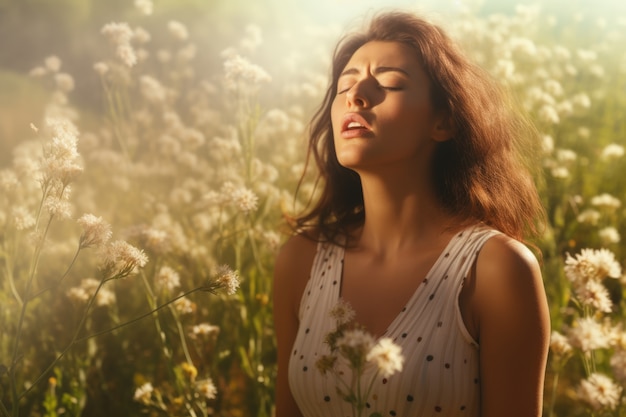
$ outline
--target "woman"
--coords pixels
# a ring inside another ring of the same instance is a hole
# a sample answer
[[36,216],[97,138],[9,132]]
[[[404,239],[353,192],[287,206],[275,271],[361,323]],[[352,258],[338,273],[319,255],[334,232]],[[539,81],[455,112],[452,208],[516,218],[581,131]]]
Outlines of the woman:
[[528,126],[513,113],[496,85],[484,72],[469,62],[439,28],[411,14],[396,12],[376,16],[366,31],[344,38],[335,51],[331,83],[321,107],[312,122],[310,150],[323,178],[323,189],[316,203],[294,222],[298,231],[282,248],[275,265],[275,321],[278,344],[277,417],[343,417],[351,414],[351,406],[337,395],[333,379],[315,370],[315,360],[328,351],[323,338],[335,325],[327,311],[341,298],[355,310],[355,321],[375,337],[390,337],[403,349],[404,365],[402,372],[375,381],[366,409],[384,416],[438,416],[525,417],[541,415],[543,386],[549,336],[549,315],[539,266],[534,254],[520,241],[534,232],[543,212],[532,180],[519,157],[519,143]]

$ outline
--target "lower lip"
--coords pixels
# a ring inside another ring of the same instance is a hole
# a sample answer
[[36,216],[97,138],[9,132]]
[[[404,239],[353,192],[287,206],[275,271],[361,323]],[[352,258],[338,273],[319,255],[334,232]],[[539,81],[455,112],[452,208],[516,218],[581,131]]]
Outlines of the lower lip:
[[341,132],[341,137],[345,139],[360,138],[369,137],[367,136],[372,136],[372,132],[370,130],[363,128],[359,128],[361,129],[352,129],[346,130]]

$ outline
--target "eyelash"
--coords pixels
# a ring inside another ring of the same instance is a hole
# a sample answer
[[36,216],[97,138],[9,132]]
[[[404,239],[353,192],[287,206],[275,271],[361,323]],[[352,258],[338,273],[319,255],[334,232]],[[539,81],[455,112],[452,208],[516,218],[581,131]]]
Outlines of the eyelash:
[[[387,87],[379,85],[378,87],[384,90],[391,91],[398,91],[402,90],[402,87]],[[347,88],[337,92],[337,96],[338,95],[342,94],[348,91],[351,87]]]

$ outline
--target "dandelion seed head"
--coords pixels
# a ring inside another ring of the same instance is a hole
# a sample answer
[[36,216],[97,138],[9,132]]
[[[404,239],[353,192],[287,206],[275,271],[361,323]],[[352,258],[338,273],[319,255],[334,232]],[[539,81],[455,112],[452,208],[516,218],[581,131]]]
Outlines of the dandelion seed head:
[[83,232],[80,238],[80,248],[94,247],[92,246],[98,247],[108,242],[112,235],[111,226],[100,217],[98,217],[92,214],[85,214],[76,221],[83,228]]
[[597,411],[604,410],[615,410],[619,404],[620,399],[623,388],[618,385],[610,378],[604,374],[596,373],[592,373],[589,377],[583,380],[580,384],[577,390],[577,394],[578,398],[585,402],[593,409]]
[[227,294],[231,295],[235,294],[240,284],[240,279],[239,275],[237,271],[233,271],[228,265],[222,265],[218,267],[216,275],[216,282],[220,287],[225,288]]
[[401,352],[401,348],[390,339],[385,337],[379,340],[367,354],[366,359],[367,361],[375,364],[378,370],[383,377],[388,377],[397,372],[399,372],[403,369],[404,358]]
[[224,61],[225,79],[226,87],[231,90],[235,90],[239,87],[243,85],[254,87],[267,82],[271,81],[271,77],[264,69],[257,65],[251,63],[246,59],[237,54]]
[[180,287],[180,277],[178,273],[172,268],[168,266],[162,266],[157,274],[155,278],[155,282],[157,290],[165,291],[169,293]]

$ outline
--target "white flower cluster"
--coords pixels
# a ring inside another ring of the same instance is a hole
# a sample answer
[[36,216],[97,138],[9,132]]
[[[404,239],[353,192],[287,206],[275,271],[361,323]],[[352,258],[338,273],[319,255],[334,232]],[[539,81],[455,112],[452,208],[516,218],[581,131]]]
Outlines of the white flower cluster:
[[120,23],[116,22],[112,22],[107,24],[102,28],[101,33],[106,36],[115,47],[117,56],[123,64],[130,68],[137,64],[138,60],[137,55],[131,43],[134,33],[128,24],[124,22]]
[[615,259],[615,255],[610,251],[606,249],[582,249],[581,252],[574,257],[568,254],[565,263],[565,273],[567,278],[571,282],[577,299],[583,304],[605,313],[611,312],[612,305],[608,290],[601,282],[606,278],[620,278],[622,270],[620,265]]

